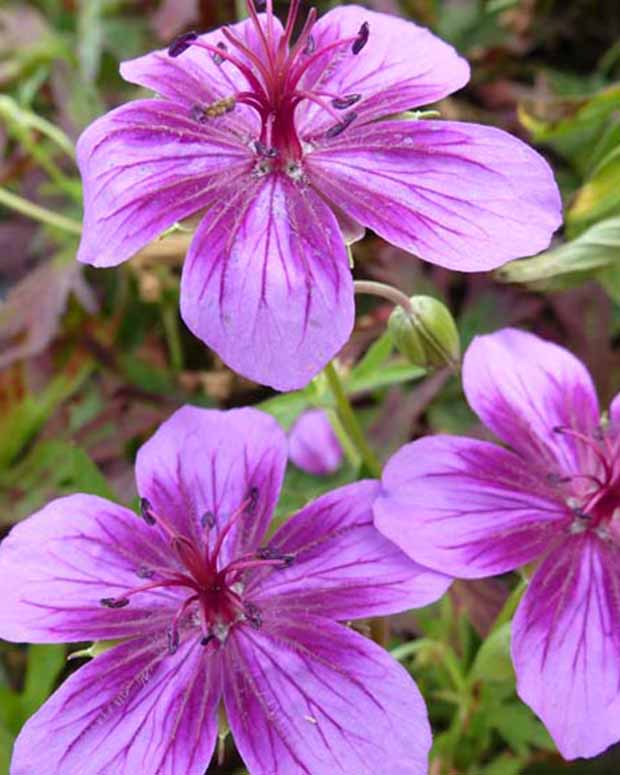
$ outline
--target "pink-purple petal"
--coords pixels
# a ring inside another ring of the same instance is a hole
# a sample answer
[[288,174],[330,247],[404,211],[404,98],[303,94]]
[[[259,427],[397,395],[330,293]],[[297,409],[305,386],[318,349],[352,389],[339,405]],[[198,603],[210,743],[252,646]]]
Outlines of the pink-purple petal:
[[451,582],[451,578],[414,563],[394,544],[383,537],[373,525],[372,504],[379,491],[379,482],[363,481],[342,487],[319,498],[293,517],[275,533],[268,546],[275,554],[292,555],[294,560],[290,568],[272,573],[263,581],[260,572],[247,587],[261,609],[264,605],[294,619],[300,613],[307,612],[340,620],[395,613],[426,605],[440,598]]
[[114,266],[129,258],[172,225],[208,205],[215,191],[252,169],[254,155],[231,133],[227,134],[195,121],[188,110],[165,100],[139,100],[120,107],[97,120],[87,128],[78,141],[77,155],[84,186],[84,231],[77,258],[82,262],[103,267]]
[[158,641],[150,638],[129,641],[101,655],[78,670],[60,688],[24,726],[15,744],[11,770],[12,775],[31,775],[35,773],[126,775],[133,773],[156,773],[160,775],[202,775],[209,764],[217,737],[217,708],[221,695],[219,657],[207,657],[198,639],[183,642],[175,655],[168,654],[164,639]]
[[260,632],[240,628],[230,635],[230,644],[226,651],[224,697],[227,714],[236,745],[250,772],[284,775],[332,775],[338,773],[373,775],[380,772],[419,775],[426,773],[431,736],[424,702],[411,676],[384,651],[355,632],[321,617],[299,615],[294,621],[284,623],[267,621]]
[[[121,74],[126,81],[143,86],[189,110],[195,106],[205,108],[215,102],[251,88],[248,81],[234,64],[228,61],[216,62],[212,53],[193,44],[179,57],[170,57],[166,49],[155,51],[135,59],[123,62],[120,68]],[[230,114],[218,117],[218,125],[244,136],[261,128],[257,112],[239,103]],[[247,20],[228,27],[255,54],[264,59],[265,53],[252,21]],[[220,29],[199,36],[198,42],[215,46],[225,44],[231,53],[245,65],[255,68],[244,53],[233,49],[223,35]],[[274,36],[277,41],[282,31],[280,22],[274,18]],[[260,14],[264,24],[265,15]]]
[[343,457],[343,450],[325,411],[320,409],[314,409],[302,413],[289,432],[289,457],[296,466],[307,473],[318,476],[326,476],[335,472],[340,467]]
[[620,738],[620,576],[620,552],[615,545],[603,541],[590,531],[567,539],[549,554],[534,576],[516,614],[512,628],[512,651],[517,677],[517,687],[520,697],[542,718],[564,759],[596,756]]
[[504,329],[493,334],[476,337],[465,354],[463,369],[463,383],[468,402],[484,423],[500,438],[523,456],[546,469],[544,473],[569,474],[596,470],[597,462],[590,448],[572,435],[571,431],[591,435],[600,422],[598,402],[592,380],[585,366],[566,349],[531,334],[513,329]]
[[407,445],[391,458],[384,470],[381,494],[374,503],[375,523],[380,532],[399,546],[417,562],[456,577],[479,578],[509,571],[533,560],[546,550],[558,531],[558,525],[571,523],[571,515],[561,501],[555,501],[552,487],[545,482],[544,472],[527,466],[514,453],[487,442],[448,436],[427,437]]
[[175,412],[139,450],[136,462],[136,476],[139,494],[150,502],[153,512],[161,517],[177,532],[187,537],[197,546],[213,545],[231,517],[241,508],[241,513],[226,539],[221,553],[222,563],[257,547],[267,528],[277,501],[287,461],[287,442],[283,431],[271,416],[251,408],[234,409],[226,412],[187,406]]
[[549,166],[539,154],[518,139],[496,128],[446,121],[381,121],[357,128],[354,124],[335,140],[318,147],[307,155],[306,164],[313,183],[352,217],[372,229],[389,242],[435,264],[461,271],[482,271],[492,269],[511,259],[536,253],[548,246],[553,233],[561,223],[561,204],[558,190]]
[[175,568],[171,551],[159,533],[147,527],[135,513],[96,496],[74,495],[52,501],[39,512],[15,526],[0,546],[0,588],[2,592],[0,611],[0,638],[19,642],[67,642],[123,638],[165,627],[178,605],[178,597],[174,590],[161,589],[141,594],[126,608],[112,609],[101,606],[100,599],[121,597],[127,590],[145,584],[144,569],[155,567]]
[[[317,60],[308,71],[302,82],[303,89],[345,96],[359,93],[363,98],[351,108],[358,114],[358,121],[364,122],[434,102],[459,89],[468,82],[470,73],[468,63],[459,56],[453,47],[436,37],[428,30],[396,16],[370,11],[357,5],[348,5],[331,10],[319,19],[312,31],[317,51],[335,41],[355,37],[364,23],[369,24],[369,39],[359,55],[352,54],[351,44],[333,49]],[[310,102],[304,102],[299,108],[299,125],[302,136],[318,134],[325,131],[334,121],[325,110]]]
[[352,331],[354,313],[352,280],[342,236],[335,217],[317,193],[302,181],[295,182],[287,175],[275,172],[255,182],[253,189],[231,192],[207,213],[195,236],[183,270],[181,290],[181,313],[189,328],[221,357],[232,369],[249,378],[283,391],[304,387],[343,346]]

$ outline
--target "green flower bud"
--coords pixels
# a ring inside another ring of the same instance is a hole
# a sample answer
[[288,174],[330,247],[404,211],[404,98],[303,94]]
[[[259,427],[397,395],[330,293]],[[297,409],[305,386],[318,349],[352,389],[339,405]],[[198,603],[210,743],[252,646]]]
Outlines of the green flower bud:
[[389,319],[388,324],[395,346],[412,364],[429,369],[447,366],[457,369],[460,359],[460,342],[458,330],[451,314],[445,305],[433,297],[422,295],[410,297],[411,311],[407,311],[401,306],[396,306]]

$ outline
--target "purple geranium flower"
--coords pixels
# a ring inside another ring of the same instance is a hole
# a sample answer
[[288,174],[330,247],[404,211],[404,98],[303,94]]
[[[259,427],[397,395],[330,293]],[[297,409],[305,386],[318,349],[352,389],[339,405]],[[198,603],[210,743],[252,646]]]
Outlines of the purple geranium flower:
[[338,489],[307,506],[263,543],[283,478],[287,453],[286,437],[271,417],[251,408],[222,412],[185,407],[174,414],[138,453],[137,474],[143,517],[94,495],[75,495],[57,500],[13,529],[0,548],[0,636],[11,641],[64,642],[105,639],[119,642],[72,675],[24,727],[16,743],[11,775],[38,773],[202,774],[212,755],[218,730],[218,709],[222,701],[233,736],[247,766],[253,773],[424,773],[431,736],[423,700],[408,673],[374,643],[336,621],[395,612],[432,601],[443,593],[450,579],[415,564],[373,527],[371,507],[379,482],[363,481]]
[[343,457],[343,449],[325,411],[321,409],[312,409],[303,412],[296,421],[289,432],[289,456],[291,460],[297,467],[306,472],[318,476],[326,476],[335,472],[341,466]]
[[78,260],[101,267],[118,265],[181,218],[204,211],[183,269],[180,310],[189,328],[239,373],[284,391],[305,385],[337,352],[349,337],[355,317],[352,282],[345,243],[363,235],[362,223],[392,243],[439,265],[466,271],[486,270],[545,248],[560,222],[560,198],[548,164],[528,146],[498,129],[450,121],[378,120],[443,98],[468,82],[469,66],[451,47],[411,22],[354,6],[336,8],[318,20],[313,9],[295,43],[291,38],[300,2],[292,0],[285,29],[267,1],[267,14],[257,14],[254,0],[248,0],[249,20],[201,36],[188,32],[168,48],[122,64],[124,79],[157,91],[161,98],[131,102],[105,115],[85,131],[78,144],[78,159],[84,182],[85,220]]
[[387,465],[375,512],[377,527],[417,561],[458,577],[476,578],[503,573],[535,561],[540,561],[512,623],[512,651],[520,697],[542,717],[564,758],[595,755],[620,738],[620,395],[614,400],[608,418],[601,419],[593,383],[583,364],[563,348],[522,332],[510,329],[475,339],[465,356],[463,375],[466,398],[485,424],[512,449],[477,440],[446,436],[429,437],[405,446]]

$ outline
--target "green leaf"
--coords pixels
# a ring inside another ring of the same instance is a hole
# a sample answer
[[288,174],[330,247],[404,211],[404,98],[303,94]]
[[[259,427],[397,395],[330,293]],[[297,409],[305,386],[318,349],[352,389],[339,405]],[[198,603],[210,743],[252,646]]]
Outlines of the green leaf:
[[492,719],[493,725],[515,753],[522,757],[526,757],[532,748],[542,748],[546,750],[554,751],[555,747],[548,734],[541,723],[527,706],[518,701],[513,701],[502,705],[494,715]]
[[313,405],[309,397],[307,390],[303,390],[279,395],[273,398],[265,400],[257,405],[257,408],[270,414],[276,419],[285,430],[289,430],[299,415],[304,411],[312,407]]
[[510,622],[506,622],[488,636],[479,649],[469,674],[470,680],[479,680],[491,683],[514,683],[514,673],[510,651]]
[[597,146],[608,129],[609,122],[620,107],[620,85],[615,85],[601,91],[592,98],[584,97],[567,99],[559,98],[550,99],[543,102],[537,99],[523,101],[519,110],[519,119],[531,134],[534,142],[548,144],[574,164],[577,169],[584,175],[591,166],[593,148],[597,153]]
[[[576,239],[534,257],[510,262],[496,272],[496,277],[505,282],[515,282],[531,284],[540,289],[547,290],[556,290],[583,283],[585,279],[592,278],[599,279],[606,278],[610,280],[620,268],[620,217],[606,219],[591,227]],[[603,273],[609,271],[613,272],[611,276]]]
[[321,495],[340,486],[355,481],[357,472],[350,466],[344,465],[333,475],[322,477],[310,475],[289,464],[286,474],[281,494],[275,514],[275,521],[272,526],[273,530],[288,517]]
[[383,335],[376,340],[369,348],[363,357],[355,366],[351,371],[349,379],[362,379],[370,377],[378,371],[390,355],[393,348],[392,337],[387,330]]
[[65,664],[65,647],[61,645],[30,645],[28,655],[28,662],[23,692],[21,696],[21,704],[24,720],[34,714],[52,692],[58,677]]
[[9,775],[10,762],[14,740],[14,736],[0,723],[0,775]]
[[573,230],[582,228],[586,225],[605,217],[620,212],[620,145],[607,154],[593,171],[589,178],[579,190],[571,207],[566,214],[567,225]]
[[77,491],[101,496],[113,500],[115,496],[102,473],[84,450],[70,443],[59,440],[47,440],[36,445],[25,459],[0,477],[3,492],[0,501],[3,513],[11,515],[12,521],[16,521],[35,511],[51,498]]

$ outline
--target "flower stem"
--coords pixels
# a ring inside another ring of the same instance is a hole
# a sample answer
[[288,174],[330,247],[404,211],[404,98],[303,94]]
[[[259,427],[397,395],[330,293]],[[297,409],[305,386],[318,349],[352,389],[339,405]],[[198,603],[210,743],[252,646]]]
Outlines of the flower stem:
[[58,214],[37,205],[24,198],[13,193],[4,188],[0,187],[0,203],[24,215],[33,219],[61,229],[65,231],[76,235],[80,235],[82,231],[81,224],[77,221]]
[[377,296],[386,299],[394,304],[402,307],[409,316],[413,314],[412,306],[409,298],[400,290],[392,286],[382,283],[374,281],[354,281],[354,290],[356,294],[367,294]]
[[376,478],[380,478],[382,469],[380,462],[369,446],[367,442],[344,389],[341,379],[332,361],[326,366],[324,371],[331,391],[336,403],[336,411],[341,424],[370,474]]
[[183,370],[183,350],[180,335],[176,305],[172,306],[169,302],[164,302],[162,310],[162,316],[165,333],[168,346],[172,370],[177,373]]

